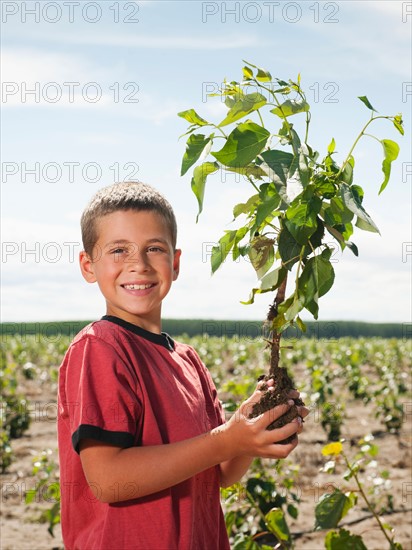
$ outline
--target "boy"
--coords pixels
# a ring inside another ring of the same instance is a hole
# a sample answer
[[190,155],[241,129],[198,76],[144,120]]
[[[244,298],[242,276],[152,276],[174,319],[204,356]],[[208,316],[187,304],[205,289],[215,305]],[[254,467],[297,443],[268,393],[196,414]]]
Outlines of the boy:
[[95,195],[83,213],[81,222],[84,250],[80,254],[80,265],[83,276],[88,283],[97,282],[106,302],[106,314],[101,320],[91,324],[75,337],[64,358],[59,375],[59,406],[58,429],[61,483],[62,531],[66,549],[109,550],[170,550],[227,550],[229,545],[219,498],[219,486],[228,486],[239,480],[249,467],[252,457],[284,458],[295,448],[298,438],[286,446],[275,443],[301,431],[300,421],[295,421],[277,430],[266,431],[267,424],[286,412],[290,405],[280,406],[251,421],[247,418],[251,405],[260,399],[258,389],[226,423],[211,377],[193,349],[177,342],[161,331],[161,305],[178,275],[181,252],[176,246],[176,222],[171,206],[155,189],[141,183],[127,182],[106,187]]

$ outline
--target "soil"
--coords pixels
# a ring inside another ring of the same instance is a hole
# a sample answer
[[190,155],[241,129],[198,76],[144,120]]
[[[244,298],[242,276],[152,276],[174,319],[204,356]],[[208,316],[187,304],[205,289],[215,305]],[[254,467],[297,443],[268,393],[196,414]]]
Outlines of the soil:
[[[50,508],[52,504],[43,501],[25,505],[24,498],[26,490],[33,488],[35,482],[32,473],[33,457],[38,456],[45,449],[53,450],[53,457],[57,462],[56,422],[56,387],[38,387],[34,381],[29,381],[26,393],[32,404],[33,416],[29,431],[22,437],[12,442],[15,459],[6,474],[2,476],[1,523],[1,550],[50,550],[63,548],[59,524],[54,529],[54,539],[47,531],[47,523],[42,523],[38,520],[42,510]],[[404,550],[412,550],[412,474],[411,463],[412,429],[410,403],[404,402],[405,422],[399,435],[385,433],[381,424],[374,416],[372,405],[365,405],[358,401],[348,401],[346,405],[346,416],[343,435],[347,441],[354,442],[369,433],[374,434],[374,443],[379,446],[378,471],[387,470],[389,474],[389,492],[393,497],[394,512],[381,518],[393,527],[395,540],[403,545]],[[354,488],[353,481],[344,482],[342,475],[346,468],[340,463],[335,474],[319,472],[324,462],[321,451],[326,442],[318,414],[314,410],[305,420],[305,428],[299,439],[299,444],[290,457],[291,461],[299,466],[297,491],[301,499],[298,518],[294,520],[288,516],[288,524],[294,537],[296,550],[320,550],[324,548],[325,532],[313,532],[314,509],[321,495],[338,487],[343,490]],[[368,518],[369,513],[358,505],[346,515],[341,524],[353,533],[362,535],[368,550],[383,550],[389,547],[374,519]],[[362,479],[368,482],[368,471],[361,472]]]
[[[253,406],[252,411],[249,417],[253,418],[279,405],[286,404],[289,399],[288,395],[291,390],[295,389],[293,383],[285,369],[281,367],[273,367],[271,374],[259,378],[263,383],[261,387],[261,391],[265,392],[258,403]],[[283,415],[278,419],[269,424],[267,430],[273,430],[284,426],[299,416],[297,407],[305,404],[300,398],[293,399],[294,405]],[[279,442],[279,444],[288,444],[294,440],[296,436],[291,436]],[[266,382],[272,378],[275,383],[274,387],[268,389]]]

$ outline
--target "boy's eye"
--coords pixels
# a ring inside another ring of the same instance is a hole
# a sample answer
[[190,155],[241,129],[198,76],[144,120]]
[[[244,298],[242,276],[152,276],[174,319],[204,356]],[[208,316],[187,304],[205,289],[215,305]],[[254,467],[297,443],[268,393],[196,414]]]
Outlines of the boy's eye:
[[148,248],[148,252],[161,252],[164,250],[160,247],[156,246],[152,246]]
[[120,254],[126,251],[126,249],[124,248],[120,248],[120,247],[115,249],[110,253],[115,254]]

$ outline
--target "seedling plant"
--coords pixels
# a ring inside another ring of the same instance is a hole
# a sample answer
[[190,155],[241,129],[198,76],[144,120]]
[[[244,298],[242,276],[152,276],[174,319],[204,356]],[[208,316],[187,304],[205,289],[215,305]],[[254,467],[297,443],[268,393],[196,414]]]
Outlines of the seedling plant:
[[[216,123],[205,119],[192,108],[178,114],[188,122],[186,149],[181,166],[182,177],[194,166],[191,185],[199,206],[198,216],[202,213],[207,177],[219,171],[239,174],[251,185],[252,195],[244,202],[233,206],[233,217],[241,222],[239,228],[226,231],[212,251],[211,264],[213,274],[230,254],[233,260],[248,256],[260,283],[252,291],[247,304],[253,303],[256,294],[275,293],[267,315],[268,341],[270,348],[270,367],[264,379],[274,378],[276,391],[264,391],[261,401],[252,408],[252,417],[285,402],[294,384],[285,369],[279,364],[281,335],[288,326],[295,325],[304,332],[306,328],[300,314],[305,309],[318,319],[319,299],[333,287],[335,276],[331,258],[333,251],[329,241],[331,234],[342,250],[349,248],[357,257],[358,247],[350,240],[355,226],[361,230],[379,233],[378,228],[364,207],[364,189],[354,182],[355,148],[361,139],[368,137],[378,141],[383,151],[381,193],[389,182],[392,162],[398,157],[399,145],[391,139],[381,139],[369,134],[369,128],[376,120],[386,120],[404,135],[401,114],[392,116],[380,115],[365,95],[358,97],[370,114],[341,163],[336,161],[336,142],[333,136],[325,154],[321,156],[310,143],[311,111],[299,75],[296,80],[274,79],[269,72],[245,61],[242,81],[224,81],[219,93],[210,95],[221,97],[227,109],[226,117]],[[271,424],[267,429],[273,429],[289,422],[298,415],[297,406],[303,403],[297,398],[294,405],[286,415]],[[303,132],[293,122],[303,117]],[[287,282],[292,280],[291,294],[286,293]]]

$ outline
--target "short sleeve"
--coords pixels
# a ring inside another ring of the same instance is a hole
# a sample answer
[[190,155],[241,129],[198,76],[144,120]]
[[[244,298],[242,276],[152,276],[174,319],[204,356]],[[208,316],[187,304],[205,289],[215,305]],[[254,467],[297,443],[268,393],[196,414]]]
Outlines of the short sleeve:
[[138,380],[133,370],[112,346],[96,336],[85,336],[75,343],[69,350],[62,365],[60,375],[63,379],[64,393],[63,412],[68,418],[74,451],[78,453],[80,440],[88,438],[127,448],[137,444],[141,430],[142,404]]

